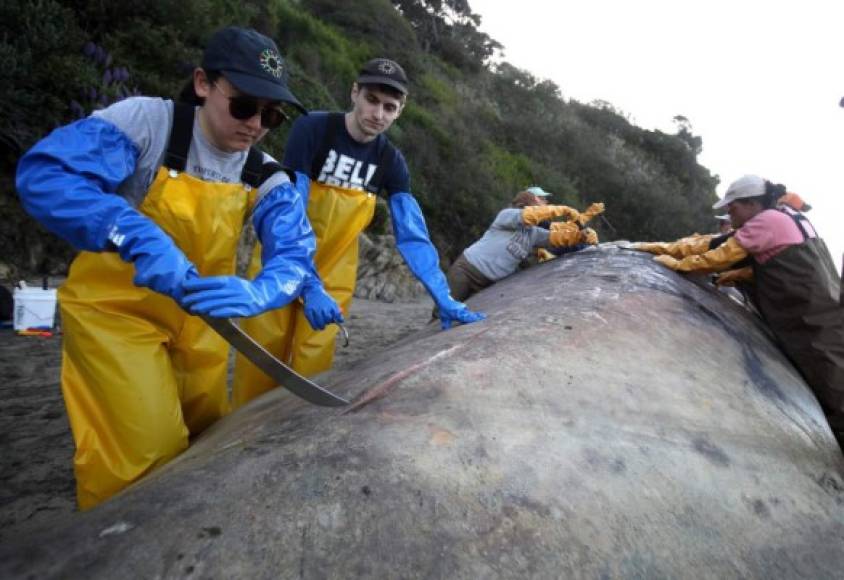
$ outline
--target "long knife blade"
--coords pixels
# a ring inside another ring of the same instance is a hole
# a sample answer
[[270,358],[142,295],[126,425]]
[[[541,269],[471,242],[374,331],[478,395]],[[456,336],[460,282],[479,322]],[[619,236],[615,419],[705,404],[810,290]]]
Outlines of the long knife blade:
[[315,405],[335,407],[349,405],[348,401],[323,388],[297,373],[280,361],[255,341],[230,319],[216,318],[204,315],[200,317],[237,350],[265,373],[285,388],[297,396]]

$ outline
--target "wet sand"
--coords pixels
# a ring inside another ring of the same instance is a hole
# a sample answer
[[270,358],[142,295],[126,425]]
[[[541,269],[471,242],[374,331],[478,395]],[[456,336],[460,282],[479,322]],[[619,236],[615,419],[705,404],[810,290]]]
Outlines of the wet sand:
[[[72,469],[73,443],[59,385],[61,357],[61,336],[45,337],[18,336],[10,329],[0,329],[0,540],[47,523],[56,517],[75,511],[75,484]],[[432,306],[429,298],[413,302],[385,303],[355,298],[347,325],[351,338],[349,348],[337,348],[334,368],[345,368],[385,348],[428,323]]]

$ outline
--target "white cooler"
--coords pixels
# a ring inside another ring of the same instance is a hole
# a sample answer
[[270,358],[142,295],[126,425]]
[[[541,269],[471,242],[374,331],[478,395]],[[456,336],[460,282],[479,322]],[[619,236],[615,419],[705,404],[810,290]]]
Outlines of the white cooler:
[[13,292],[14,307],[13,312],[13,327],[15,331],[31,328],[42,328],[53,329],[57,299],[55,289],[45,289],[25,286],[21,288],[15,288]]

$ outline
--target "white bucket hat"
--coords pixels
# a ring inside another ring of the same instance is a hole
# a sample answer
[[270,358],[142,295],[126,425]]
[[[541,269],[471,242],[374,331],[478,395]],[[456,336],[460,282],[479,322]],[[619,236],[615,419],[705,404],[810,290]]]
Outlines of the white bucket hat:
[[726,192],[724,198],[715,203],[712,207],[717,210],[726,206],[730,203],[736,200],[757,197],[765,195],[765,179],[756,175],[745,175],[731,183]]

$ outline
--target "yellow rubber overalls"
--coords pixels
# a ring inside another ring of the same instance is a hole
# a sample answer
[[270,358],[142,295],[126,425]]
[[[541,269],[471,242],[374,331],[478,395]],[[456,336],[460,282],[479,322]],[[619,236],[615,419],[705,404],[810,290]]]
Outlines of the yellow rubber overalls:
[[[62,375],[62,389],[76,446],[74,461],[79,508],[84,510],[95,506],[186,449],[191,438],[230,411],[226,387],[228,344],[199,318],[187,314],[170,297],[133,285],[134,266],[113,253],[82,252],[72,264],[68,279],[59,292],[64,333]],[[226,275],[234,273],[236,248],[244,220],[254,204],[257,192],[242,184],[212,183],[161,167],[139,210],[166,231],[203,275]]]
[[[316,237],[316,250],[314,262],[326,290],[337,302],[344,314],[348,315],[355,287],[358,261],[358,236],[372,220],[376,201],[375,195],[369,192],[330,186],[311,180],[307,213]],[[321,331],[313,330],[304,315],[301,304],[297,301],[280,310],[271,311],[242,321],[243,329],[278,358],[290,364],[294,370],[307,377],[329,369],[333,360],[337,325],[331,324]],[[235,409],[278,385],[244,357],[238,354],[235,367],[232,402]],[[256,248],[249,266],[249,277],[253,277],[260,269],[260,248]]]

